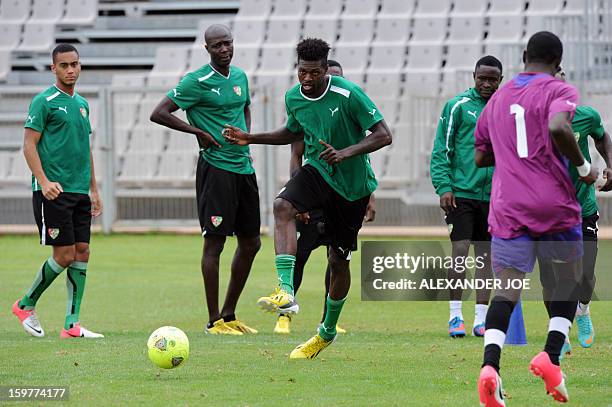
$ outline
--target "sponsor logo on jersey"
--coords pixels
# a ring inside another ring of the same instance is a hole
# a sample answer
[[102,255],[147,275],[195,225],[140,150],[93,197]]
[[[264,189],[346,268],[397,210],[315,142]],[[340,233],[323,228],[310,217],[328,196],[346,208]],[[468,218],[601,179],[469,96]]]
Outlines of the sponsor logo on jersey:
[[66,115],[67,113],[67,106],[63,107],[58,107],[58,110],[60,110],[64,112]]
[[233,90],[236,95],[240,97],[242,95],[242,91],[240,85],[239,87],[238,85],[233,87]]
[[331,117],[333,117],[336,112],[338,112],[339,108],[337,107],[334,109],[329,108],[329,109],[331,113]]
[[215,93],[219,96],[220,96],[220,88],[211,88],[211,91]]
[[376,112],[376,109],[374,108],[373,107],[372,111],[368,111],[368,113],[372,115],[373,118]]
[[471,114],[474,118],[478,118],[477,117],[476,111],[469,111],[467,112],[470,116]]

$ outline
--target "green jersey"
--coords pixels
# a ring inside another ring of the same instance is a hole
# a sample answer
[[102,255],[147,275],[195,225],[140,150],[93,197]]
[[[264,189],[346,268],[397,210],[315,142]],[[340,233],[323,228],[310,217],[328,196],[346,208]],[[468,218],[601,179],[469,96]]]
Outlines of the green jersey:
[[[589,136],[596,140],[601,139],[604,135],[604,127],[599,113],[593,108],[589,106],[577,106],[572,123],[572,128],[581,151],[586,160],[591,162],[588,141]],[[570,164],[570,175],[575,187],[577,198],[582,208],[582,217],[587,217],[593,215],[598,211],[598,207],[595,194],[595,189],[594,184],[588,186],[580,180],[576,167]]]
[[344,198],[352,202],[370,194],[377,188],[377,182],[367,154],[360,155],[349,158],[336,165],[331,166],[318,156],[326,148],[318,142],[322,140],[339,150],[361,142],[365,137],[365,131],[383,119],[379,110],[358,85],[338,76],[330,76],[327,88],[320,97],[313,99],[304,95],[299,84],[290,89],[286,94],[285,99],[287,118],[286,128],[293,133],[304,133],[305,151],[304,150],[305,163],[315,167],[327,183]]
[[[89,194],[91,174],[90,149],[90,140],[91,126],[89,120],[89,106],[86,100],[76,92],[71,96],[60,90],[54,85],[35,96],[30,105],[24,128],[30,128],[42,134],[37,149],[44,173],[51,182],[59,182],[65,192]],[[41,190],[40,184],[32,175],[32,185],[33,191]]]
[[478,118],[487,102],[473,87],[446,102],[440,115],[430,162],[430,173],[433,185],[438,195],[442,195],[447,192],[452,192],[458,197],[489,202],[491,191],[493,168],[478,168],[475,163],[474,154],[474,132]]
[[241,174],[254,174],[249,147],[227,143],[222,135],[225,124],[230,124],[247,132],[244,110],[250,103],[248,79],[244,71],[231,65],[227,78],[215,70],[209,63],[195,71],[188,73],[175,88],[167,92],[167,97],[175,103],[181,109],[186,111],[187,119],[191,125],[210,134],[222,147],[211,146],[205,150],[200,151],[204,159],[217,168]]

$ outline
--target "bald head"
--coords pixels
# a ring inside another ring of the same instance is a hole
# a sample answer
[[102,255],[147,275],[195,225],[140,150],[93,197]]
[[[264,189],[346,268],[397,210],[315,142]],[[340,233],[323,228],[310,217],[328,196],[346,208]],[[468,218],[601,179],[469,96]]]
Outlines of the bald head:
[[233,55],[233,38],[230,30],[227,26],[219,24],[215,24],[208,27],[205,32],[205,48],[210,55],[211,63],[215,69],[219,70],[228,71]]
[[218,24],[213,24],[207,28],[204,34],[205,43],[210,44],[214,39],[221,38],[229,36],[230,38],[232,37],[231,30],[226,25]]

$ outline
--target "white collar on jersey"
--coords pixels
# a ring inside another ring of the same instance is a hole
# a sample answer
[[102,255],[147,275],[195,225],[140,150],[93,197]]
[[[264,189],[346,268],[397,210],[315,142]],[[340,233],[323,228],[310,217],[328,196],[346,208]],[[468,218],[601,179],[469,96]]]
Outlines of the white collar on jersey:
[[76,95],[76,89],[73,94],[74,95],[71,95],[65,92],[59,88],[58,88],[56,84],[53,84],[54,87],[60,92],[72,98],[74,98],[75,93]]
[[221,76],[226,79],[229,79],[231,75],[231,65],[230,68],[228,71],[228,75],[226,76],[217,71],[210,63],[208,64],[212,70]]
[[327,78],[328,76],[328,82],[326,90],[318,97],[316,98],[311,98],[303,94],[301,84],[300,87],[300,94],[306,99],[310,101],[317,101],[321,99],[326,95],[329,90],[331,86],[332,79],[330,75],[326,75]]

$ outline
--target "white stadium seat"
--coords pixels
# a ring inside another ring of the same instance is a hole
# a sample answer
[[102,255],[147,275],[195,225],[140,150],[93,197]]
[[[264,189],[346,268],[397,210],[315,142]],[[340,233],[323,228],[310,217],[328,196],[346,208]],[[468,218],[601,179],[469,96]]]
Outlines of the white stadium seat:
[[[586,6],[585,0],[567,0],[563,9],[563,12],[567,14],[579,14],[579,15],[583,14],[587,5]],[[610,13],[610,9],[608,9],[608,14]]]
[[0,23],[3,24],[8,21],[17,22],[24,22],[30,16],[31,10],[31,0],[2,0],[0,3]]
[[183,152],[179,153],[171,152],[162,153],[159,168],[159,172],[155,177],[156,180],[163,181],[189,181],[194,179],[196,165],[197,153],[198,150],[193,150],[189,152]]
[[310,0],[309,10],[306,16],[318,16],[331,17],[338,16],[342,10],[343,0]]
[[386,16],[392,16],[403,17],[411,15],[414,10],[415,3],[414,0],[382,0],[382,4],[381,9],[379,16],[383,15]]
[[398,100],[394,98],[386,97],[380,97],[375,99],[374,102],[378,108],[388,124],[392,124],[396,122],[396,118],[398,111]]
[[524,9],[524,2],[521,0],[495,0],[491,1],[491,5],[489,11],[490,14],[498,13],[505,14],[510,14],[521,13]]
[[543,14],[554,14],[558,13],[561,9],[563,5],[564,1],[562,0],[539,0],[535,1],[530,1],[527,11],[528,16],[530,14],[534,14],[538,13]]
[[368,59],[369,45],[364,44],[340,43],[336,43],[333,52],[333,58],[341,63],[343,70],[348,71],[352,70],[355,71],[363,71],[366,67]]
[[280,17],[278,18],[270,18],[268,25],[268,33],[266,42],[269,44],[290,44],[294,45],[299,38],[301,26],[301,20],[294,18],[288,18]]
[[33,0],[32,15],[29,22],[57,22],[64,14],[64,0]]
[[378,10],[378,1],[374,0],[351,0],[346,2],[343,14],[346,16],[368,16],[372,17]]
[[61,24],[74,25],[92,25],[95,21],[98,15],[98,0],[67,0],[66,13],[61,22]]
[[439,70],[441,66],[442,58],[442,44],[431,44],[423,43],[421,44],[412,44],[409,46],[408,67],[410,69],[416,69]]
[[452,41],[468,41],[481,42],[484,36],[484,16],[456,16],[450,19],[449,40]]
[[232,65],[236,66],[244,70],[247,75],[251,75],[256,70],[259,56],[260,49],[256,46],[252,46],[236,44],[234,48],[234,52],[232,61]]
[[288,17],[302,17],[305,13],[308,2],[307,0],[275,0],[273,10],[271,17],[279,16]]
[[185,47],[171,46],[161,46],[156,49],[156,54],[154,66],[151,72],[153,74],[175,75],[182,74],[185,70],[187,64],[189,48]]
[[158,156],[157,154],[139,152],[134,153],[127,153],[123,155],[122,160],[123,162],[121,168],[120,174],[117,179],[120,181],[129,181],[137,183],[151,179],[155,173],[157,168]]
[[159,88],[167,90],[174,88],[181,78],[181,75],[177,74],[172,74],[153,72],[149,74],[147,81],[147,85],[152,88]]
[[258,45],[262,43],[265,35],[265,21],[262,19],[241,19],[237,18],[234,20],[233,31],[233,38],[235,43],[244,44],[253,44]]
[[120,73],[114,74],[111,81],[111,86],[121,88],[130,87],[144,87],[146,80],[146,74],[140,73],[124,73]]
[[370,18],[354,17],[347,17],[345,18],[341,18],[340,41],[345,42],[369,43],[372,39],[374,30],[374,24],[375,20]]
[[114,145],[115,153],[119,154],[123,154],[127,150],[129,142],[129,130],[125,128],[121,128],[117,129],[114,129],[113,133],[114,139]]
[[417,7],[415,11],[415,16],[426,15],[443,15],[447,13],[450,9],[451,4],[450,0],[427,0],[425,1],[418,1]]
[[447,28],[447,17],[423,17],[421,18],[415,18],[414,23],[412,41],[441,41],[445,39]]
[[482,46],[474,43],[449,43],[448,50],[448,54],[446,60],[446,69],[464,69],[473,70],[476,62],[482,55]]
[[304,26],[302,36],[304,38],[312,37],[313,38],[320,38],[330,43],[334,43],[337,39],[338,21],[335,17],[331,18],[318,17],[309,17],[307,16],[304,21]]
[[19,22],[0,21],[0,49],[6,50],[10,50],[15,49],[18,45],[21,39],[22,24]]
[[11,70],[11,54],[10,50],[4,50],[0,49],[0,81],[4,81],[7,77]]
[[22,42],[17,49],[18,51],[37,52],[49,52],[54,44],[55,42],[55,26],[53,23],[41,22],[29,22],[25,24]]
[[139,127],[133,130],[131,134],[128,150],[130,152],[137,152],[160,153],[165,144],[166,130],[160,126],[147,126],[145,127]]
[[487,8],[488,0],[454,0],[454,6],[452,10],[453,15],[469,14],[476,15],[480,15],[484,13]]
[[271,72],[285,72],[292,71],[296,63],[295,52],[295,45],[277,45],[265,44],[262,48],[261,62],[260,71]]
[[373,69],[381,69],[398,70],[403,67],[406,57],[406,44],[390,43],[382,43],[376,42],[372,44],[371,62],[370,67]]
[[377,70],[370,67],[366,73],[366,80],[365,88],[368,95],[375,99],[379,96],[385,96],[394,97],[398,96],[401,86],[401,70],[389,70],[385,69]]
[[240,3],[239,10],[237,14],[237,18],[248,17],[265,17],[270,14],[271,4],[271,0],[241,0]]
[[[187,72],[191,72],[197,70],[210,62],[210,56],[204,48],[200,46],[201,47],[192,47],[190,55],[189,53],[189,58],[187,66]],[[234,54],[236,51],[236,43],[234,43]]]
[[171,130],[169,133],[168,146],[168,151],[179,152],[191,152],[199,150],[198,142],[195,136],[191,134]]
[[0,179],[4,179],[8,176],[11,164],[12,156],[13,158],[13,153],[6,151],[0,151]]
[[493,43],[506,42],[514,42],[519,41],[522,36],[523,24],[523,17],[518,15],[499,15],[491,16],[489,24],[487,42]]
[[410,33],[410,18],[407,16],[402,16],[398,17],[390,15],[385,15],[383,16],[379,15],[377,20],[376,35],[376,41],[387,42],[396,42],[403,43],[408,40]]
[[13,156],[10,169],[9,174],[6,178],[7,180],[21,184],[28,185],[31,183],[31,179],[32,173],[28,166],[23,153],[23,150],[19,150],[18,152],[13,153]]

